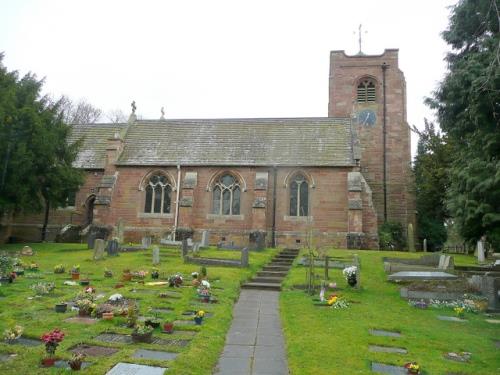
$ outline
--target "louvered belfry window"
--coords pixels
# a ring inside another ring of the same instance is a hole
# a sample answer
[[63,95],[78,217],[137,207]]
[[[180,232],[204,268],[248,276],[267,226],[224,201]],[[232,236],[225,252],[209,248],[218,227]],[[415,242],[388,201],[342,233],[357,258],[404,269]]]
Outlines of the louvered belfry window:
[[159,174],[155,174],[150,178],[145,190],[146,194],[145,203],[145,212],[148,213],[165,214],[171,212],[171,205],[172,187],[168,180],[166,176]]
[[216,180],[213,189],[213,213],[219,215],[240,215],[240,203],[241,189],[238,180],[230,174],[224,174]]
[[376,88],[375,84],[372,80],[366,79],[367,80],[362,80],[359,84],[357,88],[357,102],[362,103],[368,103],[375,102],[376,100]]

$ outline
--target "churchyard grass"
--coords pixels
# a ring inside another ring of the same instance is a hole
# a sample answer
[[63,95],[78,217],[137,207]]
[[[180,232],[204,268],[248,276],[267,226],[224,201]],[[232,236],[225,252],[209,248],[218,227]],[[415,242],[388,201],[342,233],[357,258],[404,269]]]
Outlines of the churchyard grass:
[[[463,323],[437,320],[437,315],[455,315],[451,308],[446,310],[430,308],[424,310],[409,306],[407,301],[399,296],[399,285],[387,282],[381,258],[385,256],[396,257],[419,258],[423,253],[414,254],[394,252],[330,250],[328,256],[343,256],[357,254],[361,257],[361,290],[348,287],[340,269],[329,269],[329,282],[336,282],[341,290],[327,290],[325,297],[332,293],[342,294],[351,302],[347,309],[336,309],[314,306],[313,298],[318,298],[318,294],[311,296],[301,290],[293,289],[292,285],[305,284],[306,267],[294,266],[284,282],[284,289],[280,296],[280,308],[287,348],[288,362],[292,374],[370,374],[371,361],[401,366],[410,361],[415,361],[421,366],[424,374],[498,374],[500,370],[500,356],[494,340],[500,340],[500,325],[487,323],[484,313],[467,313],[465,317],[468,321]],[[408,349],[408,354],[377,353],[368,351],[369,345],[391,346]],[[442,355],[449,352],[472,352],[470,363],[460,363],[444,359]],[[382,337],[369,335],[370,328],[400,332],[402,337]],[[477,264],[472,256],[455,255],[455,264],[470,265]],[[316,274],[320,277],[318,284],[323,277],[323,268],[316,267]],[[301,255],[307,254],[302,250]]]
[[[151,273],[152,263],[151,250],[126,253],[96,261],[92,260],[93,251],[80,244],[45,244],[29,244],[37,254],[31,257],[22,257],[23,262],[39,264],[39,271],[20,276],[12,284],[0,286],[0,333],[17,324],[25,327],[23,337],[38,339],[44,333],[59,327],[66,335],[56,352],[56,357],[66,360],[72,358],[69,349],[80,343],[114,347],[120,350],[115,354],[101,357],[87,357],[85,360],[93,363],[83,372],[90,374],[104,374],[118,362],[125,362],[168,367],[168,374],[210,374],[217,362],[224,345],[225,336],[232,319],[232,307],[238,296],[241,282],[247,279],[272,258],[276,251],[250,252],[250,267],[246,269],[227,267],[207,266],[208,278],[212,286],[212,294],[218,298],[218,304],[195,302],[197,295],[193,287],[171,288],[164,286],[149,286],[135,281],[123,283],[124,287],[115,290],[115,285],[121,282],[122,270],[127,269],[134,271],[144,270]],[[156,329],[153,337],[164,339],[187,338],[193,340],[185,347],[164,345],[106,343],[94,340],[99,334],[107,332],[130,334],[132,330],[125,327],[125,316],[108,321],[99,319],[95,324],[70,323],[64,320],[79,315],[75,310],[56,314],[53,306],[60,301],[70,301],[85,287],[63,285],[63,282],[72,279],[67,272],[76,264],[80,265],[81,278],[89,278],[97,293],[106,297],[98,302],[103,302],[112,294],[119,293],[128,298],[137,300],[140,316],[151,316],[150,307],[169,307],[173,311],[159,314],[160,320],[187,320],[192,318],[181,315],[184,311],[201,309],[214,314],[205,318],[201,326],[190,325],[176,326],[174,335],[165,334]],[[0,354],[17,354],[7,361],[0,361],[0,374],[58,374],[67,373],[67,369],[41,368],[40,363],[44,353],[44,346],[31,347],[9,345],[0,340]],[[160,272],[160,280],[152,280],[149,273],[145,278],[145,282],[162,281],[162,277],[179,272],[184,276],[184,285],[191,285],[191,272],[200,271],[200,265],[183,264],[179,249],[160,247],[161,263],[158,267]],[[162,361],[131,358],[132,354],[139,348],[180,353],[174,361]],[[52,294],[30,299],[34,294],[30,286],[38,281],[55,282],[56,287]],[[233,257],[233,253],[239,256],[239,252],[218,251],[213,250],[201,250],[200,256]],[[0,249],[11,252],[20,251],[24,244],[1,245]],[[180,298],[159,298],[159,292],[178,291]],[[54,274],[54,266],[63,264],[67,270],[65,274]],[[113,278],[104,278],[104,269],[113,271]],[[182,333],[186,331],[198,331],[193,337]]]

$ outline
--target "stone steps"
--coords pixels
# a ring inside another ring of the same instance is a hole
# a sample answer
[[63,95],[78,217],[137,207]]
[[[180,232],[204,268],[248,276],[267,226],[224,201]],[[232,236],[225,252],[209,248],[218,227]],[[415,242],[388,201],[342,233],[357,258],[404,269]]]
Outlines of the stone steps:
[[281,291],[281,283],[287,274],[299,252],[299,250],[295,250],[285,249],[274,257],[270,263],[263,267],[262,271],[259,271],[255,277],[250,281],[243,284],[241,288],[248,289],[271,290]]

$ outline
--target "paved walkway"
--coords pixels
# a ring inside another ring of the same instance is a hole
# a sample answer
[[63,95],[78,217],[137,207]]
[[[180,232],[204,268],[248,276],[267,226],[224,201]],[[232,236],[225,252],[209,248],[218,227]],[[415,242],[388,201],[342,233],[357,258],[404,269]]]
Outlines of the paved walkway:
[[214,374],[219,375],[288,375],[288,368],[286,358],[284,341],[279,313],[279,291],[268,291],[243,289],[233,311],[233,319],[231,327],[226,337],[226,344]]

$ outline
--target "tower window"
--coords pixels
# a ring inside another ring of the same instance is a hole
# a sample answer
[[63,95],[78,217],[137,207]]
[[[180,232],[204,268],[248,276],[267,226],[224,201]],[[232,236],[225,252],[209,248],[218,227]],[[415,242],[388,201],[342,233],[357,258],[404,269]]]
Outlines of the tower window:
[[375,84],[372,80],[366,79],[367,80],[362,80],[359,84],[357,88],[357,102],[360,103],[371,103],[376,101],[376,89]]

